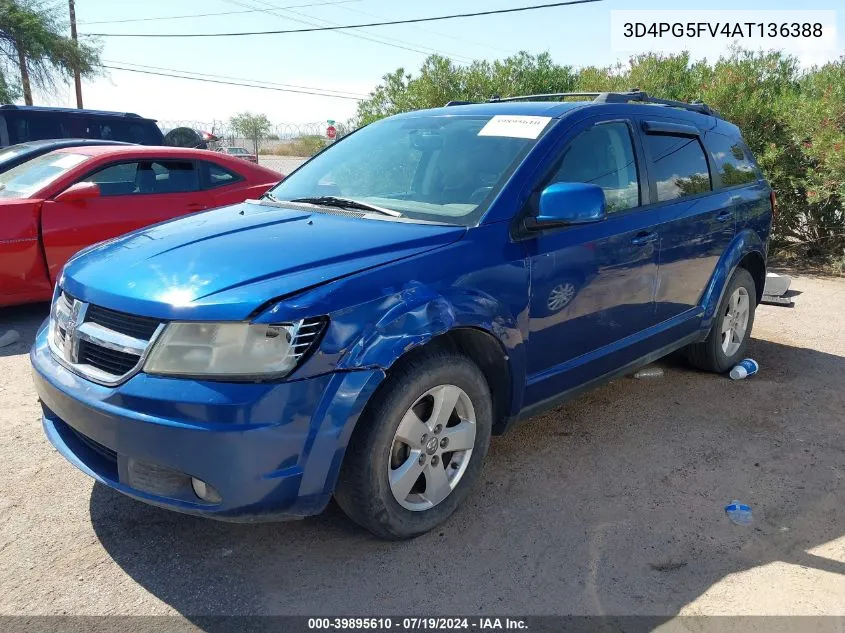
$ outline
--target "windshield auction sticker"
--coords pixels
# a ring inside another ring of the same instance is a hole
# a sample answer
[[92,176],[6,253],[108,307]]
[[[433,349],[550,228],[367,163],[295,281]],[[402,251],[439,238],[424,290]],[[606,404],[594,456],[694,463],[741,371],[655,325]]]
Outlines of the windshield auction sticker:
[[551,117],[535,116],[517,116],[497,115],[492,117],[484,127],[478,132],[478,136],[492,136],[531,139],[537,139],[540,134],[552,118]]
[[750,49],[778,49],[795,56],[806,66],[816,63],[822,63],[837,56],[837,34],[836,11],[826,10],[615,10],[611,12],[611,47],[613,51],[631,53],[656,51],[667,52],[689,51],[693,57],[712,55],[715,46],[727,47],[733,44]]

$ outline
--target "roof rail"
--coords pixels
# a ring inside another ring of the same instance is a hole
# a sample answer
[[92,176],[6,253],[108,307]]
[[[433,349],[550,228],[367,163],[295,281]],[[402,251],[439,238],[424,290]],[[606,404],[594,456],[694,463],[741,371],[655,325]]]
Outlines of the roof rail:
[[508,102],[524,101],[547,100],[578,97],[598,97],[602,93],[594,92],[573,92],[569,93],[554,93],[538,94],[518,96],[501,98],[502,97],[494,97],[488,100],[489,103]]
[[470,105],[476,103],[476,102],[464,100],[453,100],[446,103],[445,106],[446,107],[465,105]]
[[638,102],[652,104],[656,104],[683,109],[708,115],[715,115],[714,111],[706,104],[699,102],[688,103],[680,101],[659,98],[648,95],[645,91],[635,90],[633,91],[620,93],[616,92],[608,92],[602,93],[594,99],[594,103],[617,103]]
[[714,111],[704,103],[696,102],[690,103],[653,97],[642,91],[637,89],[627,92],[585,92],[551,93],[517,96],[504,98],[494,97],[488,100],[489,103],[497,103],[523,101],[550,100],[557,99],[590,97],[593,103],[619,103],[636,102],[661,105],[683,109],[708,115],[715,115]]

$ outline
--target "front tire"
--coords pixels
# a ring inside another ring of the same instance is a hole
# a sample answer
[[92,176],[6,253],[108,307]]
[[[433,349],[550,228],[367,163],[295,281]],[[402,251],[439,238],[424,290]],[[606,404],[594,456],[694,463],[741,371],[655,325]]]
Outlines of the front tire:
[[691,364],[700,369],[720,373],[726,372],[744,358],[754,321],[757,295],[755,283],[750,273],[745,268],[738,268],[732,277],[725,292],[709,333],[705,341],[691,345],[687,349],[687,355]]
[[359,422],[347,449],[335,494],[338,504],[351,519],[380,538],[395,540],[411,538],[423,534],[445,521],[456,509],[479,477],[489,445],[492,425],[492,400],[487,382],[478,367],[466,357],[453,352],[438,351],[422,353],[392,370],[367,407]]

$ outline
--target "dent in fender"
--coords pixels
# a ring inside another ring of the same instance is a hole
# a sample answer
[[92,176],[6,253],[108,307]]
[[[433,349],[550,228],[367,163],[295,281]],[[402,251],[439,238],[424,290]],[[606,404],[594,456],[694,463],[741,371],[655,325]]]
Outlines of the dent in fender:
[[340,365],[345,368],[360,367],[375,367],[388,368],[403,354],[413,348],[424,344],[436,336],[444,333],[453,327],[456,322],[455,311],[450,303],[443,297],[422,284],[414,283],[396,294],[397,301],[387,309],[376,323],[364,329],[363,333],[349,350]]

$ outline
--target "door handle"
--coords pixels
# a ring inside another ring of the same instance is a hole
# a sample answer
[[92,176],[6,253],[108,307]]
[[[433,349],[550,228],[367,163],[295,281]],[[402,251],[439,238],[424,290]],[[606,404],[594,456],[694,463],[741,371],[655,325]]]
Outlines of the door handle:
[[716,220],[720,222],[725,222],[729,220],[733,217],[733,209],[727,209],[722,211],[717,215]]
[[655,242],[659,239],[659,235],[655,232],[641,232],[635,237],[631,240],[631,244],[637,246],[645,245],[651,243]]
[[201,203],[191,203],[187,205],[187,209],[190,210],[202,210],[207,208],[207,205],[205,205]]

